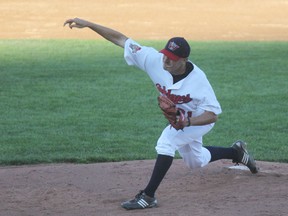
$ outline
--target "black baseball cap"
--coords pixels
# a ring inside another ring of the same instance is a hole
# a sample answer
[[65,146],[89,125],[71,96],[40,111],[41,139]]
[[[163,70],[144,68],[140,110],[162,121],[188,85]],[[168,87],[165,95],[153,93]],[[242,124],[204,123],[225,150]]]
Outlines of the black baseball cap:
[[172,60],[176,61],[180,59],[181,58],[187,58],[190,54],[190,47],[187,41],[182,37],[172,37],[167,43],[164,49],[163,49],[159,51]]

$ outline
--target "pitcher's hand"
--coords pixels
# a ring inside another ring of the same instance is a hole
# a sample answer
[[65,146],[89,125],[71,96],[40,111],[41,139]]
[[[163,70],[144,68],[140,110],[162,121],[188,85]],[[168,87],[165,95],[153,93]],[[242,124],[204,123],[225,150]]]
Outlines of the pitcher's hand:
[[72,18],[74,19],[69,19],[64,22],[64,26],[66,26],[67,23],[71,29],[75,27],[77,28],[81,28],[88,27],[89,22],[85,20],[78,18]]

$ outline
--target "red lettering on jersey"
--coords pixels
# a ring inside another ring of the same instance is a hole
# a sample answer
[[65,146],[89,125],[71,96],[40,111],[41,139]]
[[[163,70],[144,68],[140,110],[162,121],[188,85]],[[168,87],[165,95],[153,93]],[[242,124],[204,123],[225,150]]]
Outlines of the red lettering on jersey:
[[190,94],[184,95],[179,95],[171,94],[171,90],[166,90],[166,88],[164,85],[163,87],[158,83],[157,82],[156,87],[160,93],[164,94],[165,95],[172,101],[176,104],[181,104],[188,103],[193,100],[190,96]]

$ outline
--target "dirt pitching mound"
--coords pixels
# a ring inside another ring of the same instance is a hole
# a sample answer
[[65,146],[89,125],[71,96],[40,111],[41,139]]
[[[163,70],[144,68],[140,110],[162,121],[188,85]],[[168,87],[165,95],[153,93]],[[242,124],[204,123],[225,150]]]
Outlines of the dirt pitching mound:
[[234,216],[244,215],[263,216],[282,216],[287,215],[288,209],[287,203],[288,197],[288,164],[257,162],[261,169],[259,174],[252,174],[243,167],[229,168],[233,166],[230,161],[221,161],[212,163],[201,169],[190,171],[181,160],[175,160],[171,168],[157,191],[159,207],[151,209],[128,211],[121,208],[120,203],[132,197],[147,185],[154,163],[154,160],[136,161],[111,163],[85,164],[76,165],[70,164],[10,167],[0,167],[0,189],[1,193],[0,200],[0,211],[2,216],[47,215],[76,216],[83,215],[111,216],[118,215],[170,215],[185,216],[189,215],[206,216],[210,215],[221,216],[225,215]]

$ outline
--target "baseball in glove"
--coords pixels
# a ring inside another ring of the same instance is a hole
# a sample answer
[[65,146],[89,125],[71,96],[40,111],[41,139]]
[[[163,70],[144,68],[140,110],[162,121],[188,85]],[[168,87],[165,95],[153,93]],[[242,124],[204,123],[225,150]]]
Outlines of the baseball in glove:
[[177,130],[181,130],[187,125],[187,121],[182,111],[176,107],[176,106],[173,101],[171,101],[168,97],[164,95],[160,95],[159,97],[158,95],[158,104],[163,114],[167,120],[168,120],[172,127],[176,129]]

